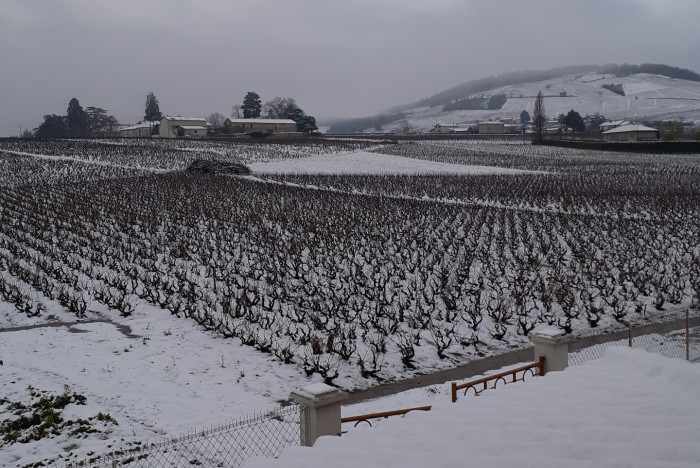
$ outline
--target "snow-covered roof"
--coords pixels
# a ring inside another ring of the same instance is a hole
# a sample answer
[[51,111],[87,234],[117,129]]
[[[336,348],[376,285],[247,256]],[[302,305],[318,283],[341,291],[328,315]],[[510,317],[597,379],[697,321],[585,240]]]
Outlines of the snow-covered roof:
[[289,119],[228,119],[231,123],[244,124],[256,124],[254,123],[261,124],[296,124],[295,120]]
[[202,126],[188,126],[184,125],[179,127],[185,130],[206,130],[206,127]]
[[617,121],[613,121],[605,122],[600,124],[599,127],[616,127],[624,125],[630,124],[630,122],[626,120],[615,120]]
[[278,459],[251,458],[244,466],[258,468],[371,467],[432,468],[463,466],[536,467],[659,467],[663,466],[686,467],[697,466],[700,459],[700,404],[697,397],[700,386],[700,365],[624,347],[610,347],[603,358],[586,364],[485,392],[479,396],[460,397],[456,403],[434,404],[430,412],[414,412],[382,421],[374,427],[359,425],[340,437],[326,436],[319,438],[313,447],[291,447],[284,450]]
[[121,129],[119,130],[131,130],[143,128],[149,128],[154,126],[158,124],[158,122],[157,121],[153,122],[145,121],[144,122],[140,122],[134,125],[119,128]]
[[602,133],[605,134],[621,133],[630,132],[655,132],[659,131],[655,128],[648,127],[640,124],[629,124],[613,128]]
[[197,121],[206,122],[206,118],[195,118],[176,116],[164,116],[163,119],[174,121]]

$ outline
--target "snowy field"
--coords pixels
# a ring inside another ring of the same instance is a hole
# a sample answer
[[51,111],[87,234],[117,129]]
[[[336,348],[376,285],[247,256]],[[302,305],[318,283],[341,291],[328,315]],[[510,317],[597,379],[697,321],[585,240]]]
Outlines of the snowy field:
[[[0,332],[0,357],[3,361],[0,374],[0,421],[16,418],[9,409],[12,402],[30,403],[40,399],[31,395],[32,388],[54,395],[75,394],[87,397],[85,405],[69,404],[61,415],[64,421],[93,418],[92,425],[99,432],[83,439],[82,434],[70,435],[72,425],[62,429],[60,435],[38,441],[0,446],[0,466],[21,466],[31,461],[54,458],[61,454],[70,461],[70,452],[84,456],[88,452],[105,453],[111,445],[127,446],[131,441],[156,441],[214,424],[219,424],[279,406],[278,400],[287,399],[290,392],[307,379],[296,368],[271,361],[267,357],[198,329],[190,320],[172,317],[170,312],[143,305],[132,318],[120,321],[129,331],[110,323],[91,323]],[[111,420],[104,422],[96,420],[99,413],[110,416]]]
[[[625,320],[641,323],[677,317],[697,299],[700,246],[697,239],[699,163],[692,157],[625,156],[536,147],[508,142],[457,142],[387,145],[321,142],[306,146],[253,144],[240,146],[194,142],[113,141],[0,143],[0,362],[0,421],[11,423],[51,399],[55,413],[39,432],[6,430],[0,440],[0,466],[23,466],[44,459],[79,460],[88,454],[159,439],[276,407],[301,385],[327,380],[346,389],[363,388],[456,365],[528,345],[527,333],[538,324],[550,322],[579,336],[621,329]],[[423,388],[389,399],[348,408],[354,414],[446,400],[446,386]],[[244,162],[255,171],[251,178],[191,175],[181,171],[197,158]]]
[[508,174],[527,173],[525,171],[496,167],[455,164],[427,161],[404,157],[360,151],[347,154],[314,156],[302,159],[293,159],[261,163],[255,163],[250,165],[251,170],[257,174],[277,174],[281,173],[292,174],[374,174],[444,174],[459,175]]

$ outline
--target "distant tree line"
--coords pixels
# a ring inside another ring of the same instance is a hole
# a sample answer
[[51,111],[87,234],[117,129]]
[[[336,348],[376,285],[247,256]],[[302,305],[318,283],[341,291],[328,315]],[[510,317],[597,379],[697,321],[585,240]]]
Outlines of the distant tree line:
[[35,131],[34,136],[38,138],[42,138],[85,137],[111,135],[117,131],[119,123],[115,117],[108,114],[106,110],[98,107],[88,107],[84,110],[77,98],[72,98],[69,103],[66,115],[60,115],[52,114],[44,116],[44,120]]
[[447,104],[443,107],[443,111],[464,110],[497,110],[502,108],[507,101],[507,96],[504,94],[499,94],[488,97],[480,96],[482,97],[468,97],[456,100]]
[[638,65],[634,65],[625,63],[620,65],[614,64],[606,64],[600,72],[605,73],[615,74],[619,76],[623,76],[632,74],[641,73],[655,74],[669,77],[669,78],[700,82],[700,74],[687,69],[684,69],[663,64],[655,64],[645,63]]

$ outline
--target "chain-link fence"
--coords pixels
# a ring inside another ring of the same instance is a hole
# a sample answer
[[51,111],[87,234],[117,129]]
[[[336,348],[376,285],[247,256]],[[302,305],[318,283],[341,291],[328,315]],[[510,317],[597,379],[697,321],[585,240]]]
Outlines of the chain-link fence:
[[64,464],[63,468],[92,467],[96,468],[137,467],[158,468],[191,466],[200,467],[240,467],[247,458],[255,456],[277,457],[285,446],[300,445],[303,408],[295,404],[256,416],[242,419],[234,422],[187,434],[178,438],[153,444],[132,444],[126,448],[114,449],[110,453]]
[[653,333],[635,336],[634,328],[630,329],[628,338],[620,340],[602,343],[575,351],[569,353],[568,362],[570,366],[575,366],[603,356],[606,349],[612,346],[627,346],[642,349],[669,357],[681,358],[694,362],[700,361],[700,327],[684,328],[663,334]]

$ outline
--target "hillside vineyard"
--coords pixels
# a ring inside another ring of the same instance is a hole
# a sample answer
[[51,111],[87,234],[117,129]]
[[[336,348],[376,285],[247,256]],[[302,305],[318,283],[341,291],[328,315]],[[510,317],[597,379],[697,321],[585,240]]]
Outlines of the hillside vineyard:
[[[417,142],[377,146],[376,142],[323,141],[291,145],[116,140],[110,143],[90,141],[0,142],[0,294],[23,315],[46,315],[46,304],[54,300],[81,318],[90,314],[90,303],[103,303],[123,317],[130,315],[142,300],[191,319],[225,339],[251,347],[331,381],[346,373],[380,380],[398,372],[422,372],[526,343],[528,333],[541,323],[556,326],[570,333],[586,333],[644,319],[697,302],[700,291],[700,161],[697,156],[651,156],[588,152],[502,141]],[[214,159],[244,163],[352,151],[362,149],[439,162],[499,166],[540,171],[515,175],[256,175],[245,177],[194,174],[183,171],[193,159]]]

